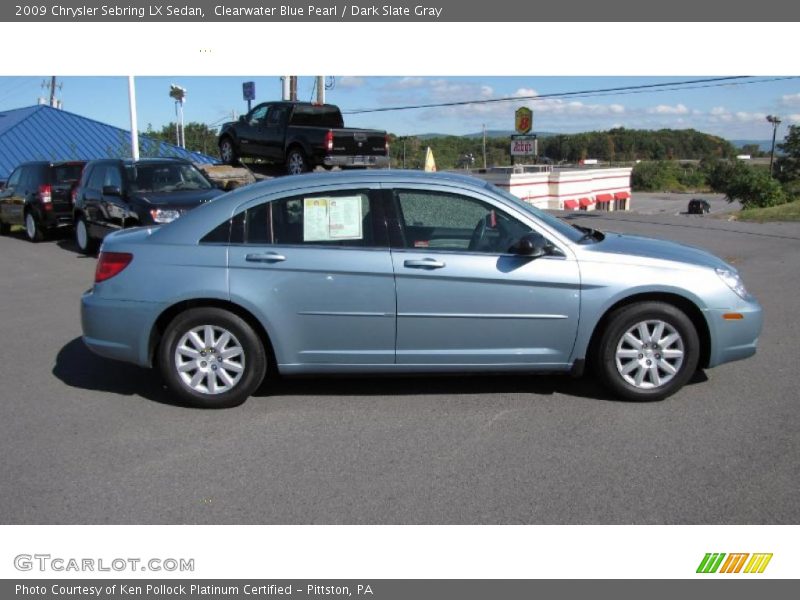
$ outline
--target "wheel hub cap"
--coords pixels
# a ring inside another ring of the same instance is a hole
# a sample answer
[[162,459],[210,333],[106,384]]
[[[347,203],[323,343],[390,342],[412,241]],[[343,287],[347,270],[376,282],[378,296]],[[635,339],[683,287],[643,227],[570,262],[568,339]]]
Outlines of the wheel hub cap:
[[639,389],[653,389],[664,386],[672,380],[679,371],[683,363],[685,350],[683,341],[677,330],[667,322],[659,320],[648,320],[635,324],[624,333],[617,345],[615,359],[617,371],[627,383]]
[[193,328],[182,336],[177,344],[174,356],[175,369],[183,383],[197,393],[212,395],[220,394],[231,390],[238,384],[244,372],[245,364],[245,355],[242,345],[230,331],[218,326],[203,325]]

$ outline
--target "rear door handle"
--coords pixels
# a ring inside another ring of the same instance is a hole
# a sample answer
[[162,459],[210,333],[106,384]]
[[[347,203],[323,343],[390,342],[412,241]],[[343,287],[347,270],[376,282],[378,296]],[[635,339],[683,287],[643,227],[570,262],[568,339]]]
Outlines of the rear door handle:
[[246,261],[251,262],[269,263],[276,262],[281,262],[286,260],[286,256],[273,252],[268,253],[258,254],[247,254],[245,258]]
[[408,268],[436,269],[442,268],[447,265],[443,262],[435,259],[429,258],[418,260],[404,260],[404,266]]

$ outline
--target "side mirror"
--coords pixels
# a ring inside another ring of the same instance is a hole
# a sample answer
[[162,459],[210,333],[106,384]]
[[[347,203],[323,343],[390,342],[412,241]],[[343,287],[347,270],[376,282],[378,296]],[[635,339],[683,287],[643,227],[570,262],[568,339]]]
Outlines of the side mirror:
[[532,258],[538,258],[550,254],[553,247],[544,237],[537,233],[531,232],[526,234],[509,249],[511,253]]
[[246,120],[246,115],[240,115],[238,121],[244,123]]
[[104,186],[102,190],[103,195],[112,196],[122,196],[122,192],[120,186]]

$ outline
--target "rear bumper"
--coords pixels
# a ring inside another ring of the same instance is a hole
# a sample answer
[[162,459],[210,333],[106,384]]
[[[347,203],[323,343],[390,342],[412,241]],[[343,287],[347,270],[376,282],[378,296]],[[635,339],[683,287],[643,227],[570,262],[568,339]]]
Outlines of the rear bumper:
[[36,211],[36,216],[40,226],[45,229],[52,229],[62,227],[69,227],[73,225],[72,206],[64,207],[56,205],[50,205],[53,207],[47,210],[40,206]]
[[101,299],[90,290],[83,294],[81,301],[81,319],[84,342],[90,350],[101,356],[147,367],[151,366],[151,358],[149,354],[150,333],[159,312],[160,305],[154,303]]
[[[733,309],[710,309],[706,311],[706,317],[710,327],[711,335],[711,351],[709,359],[709,367],[747,358],[755,354],[763,323],[763,314],[761,306],[754,300]],[[722,316],[733,313],[741,315],[742,319],[726,319]]]
[[389,164],[389,158],[386,156],[371,156],[367,155],[361,156],[354,156],[352,155],[342,156],[329,155],[324,157],[323,164],[329,167],[365,167],[386,168]]

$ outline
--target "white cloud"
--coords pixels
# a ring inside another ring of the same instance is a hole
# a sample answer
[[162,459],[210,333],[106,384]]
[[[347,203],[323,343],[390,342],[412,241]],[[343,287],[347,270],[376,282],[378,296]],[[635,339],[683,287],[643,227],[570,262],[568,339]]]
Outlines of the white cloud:
[[681,115],[688,114],[689,110],[686,106],[682,104],[678,104],[674,106],[662,104],[654,107],[648,108],[647,111],[649,114],[672,115]]
[[800,123],[800,114],[791,114],[786,118],[790,121],[794,123]]
[[336,86],[341,88],[350,89],[362,87],[365,83],[365,79],[362,77],[347,76],[344,76],[336,78]]
[[401,90],[419,88],[425,86],[429,79],[421,77],[403,77],[402,79],[386,84],[385,89],[392,90]]
[[781,99],[781,103],[786,106],[800,106],[800,92],[795,94],[791,94],[783,95]]

